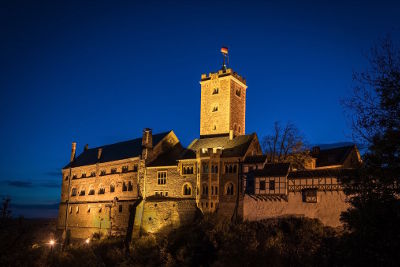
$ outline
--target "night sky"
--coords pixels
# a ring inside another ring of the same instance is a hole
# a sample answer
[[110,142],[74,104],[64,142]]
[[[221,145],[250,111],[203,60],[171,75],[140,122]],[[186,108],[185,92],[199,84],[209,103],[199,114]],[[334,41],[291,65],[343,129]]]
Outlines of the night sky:
[[310,144],[322,144],[351,141],[351,130],[339,101],[351,92],[353,71],[363,69],[366,64],[365,54],[374,43],[389,33],[396,40],[400,35],[400,3],[396,1],[355,2],[301,1],[266,1],[262,3],[250,1],[184,1],[180,2],[118,1],[35,1],[28,2],[8,0],[0,2],[0,193],[1,197],[10,195],[14,215],[41,217],[56,216],[61,184],[61,168],[69,162],[72,141],[77,141],[79,154],[87,142],[92,147],[139,137],[144,127],[151,127],[155,133],[172,129],[185,146],[199,135],[200,105],[200,74],[218,70],[221,66],[220,46],[229,46],[230,67],[247,79],[246,133],[256,132],[260,138],[269,132],[275,121],[291,121],[301,130]]

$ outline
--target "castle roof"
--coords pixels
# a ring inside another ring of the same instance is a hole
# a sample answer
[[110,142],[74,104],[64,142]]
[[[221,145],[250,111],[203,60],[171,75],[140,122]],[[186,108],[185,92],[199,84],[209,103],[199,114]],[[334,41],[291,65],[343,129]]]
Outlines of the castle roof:
[[288,178],[296,179],[297,178],[313,178],[332,177],[339,177],[348,176],[352,174],[354,174],[355,170],[354,169],[336,168],[329,168],[327,169],[318,169],[302,170],[294,171],[290,172]]
[[264,163],[266,161],[267,155],[265,154],[263,155],[255,155],[247,156],[244,161],[243,163],[245,164],[249,164]]
[[174,147],[167,151],[161,154],[147,165],[149,167],[171,166],[177,165],[177,161],[182,158],[182,154],[183,154],[185,150],[179,141]]
[[189,145],[187,149],[182,156],[182,159],[187,159],[196,158],[196,151],[201,151],[202,149],[215,148],[221,148],[222,152],[221,157],[240,157],[244,156],[254,138],[256,138],[256,133],[245,135],[241,135],[237,136],[232,139],[229,138],[229,136],[222,136],[196,139]]
[[339,165],[343,164],[346,159],[353,149],[355,149],[355,145],[349,145],[351,146],[346,146],[328,149],[322,149],[315,155],[312,156],[316,158],[316,167],[321,167],[335,165]]
[[[74,161],[66,165],[63,169],[71,167],[76,167],[101,163],[131,158],[137,157],[141,155],[142,151],[142,137],[130,140],[107,145],[101,146],[83,151]],[[170,133],[170,131],[152,135],[153,146],[156,146],[166,135]],[[100,147],[102,150],[101,156],[98,160],[98,150]]]
[[263,169],[261,169],[253,171],[253,175],[256,177],[266,177],[264,176],[271,177],[285,177],[288,175],[290,167],[290,163],[269,163],[265,165]]

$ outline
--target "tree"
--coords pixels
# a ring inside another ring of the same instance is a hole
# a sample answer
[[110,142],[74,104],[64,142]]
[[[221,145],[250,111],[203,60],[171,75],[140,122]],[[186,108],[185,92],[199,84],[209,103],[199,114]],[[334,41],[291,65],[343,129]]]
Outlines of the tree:
[[353,254],[352,259],[358,259],[366,264],[391,266],[398,264],[400,257],[398,252],[400,248],[400,203],[399,199],[400,161],[400,48],[393,43],[390,38],[385,38],[381,43],[373,47],[368,57],[370,67],[364,71],[353,75],[355,84],[352,96],[343,103],[350,114],[352,119],[354,136],[368,144],[368,150],[364,157],[364,164],[357,174],[343,181],[345,193],[349,196],[351,207],[342,214],[342,219],[350,233],[348,237],[348,244]]
[[268,162],[274,163],[281,162],[291,162],[294,166],[296,168],[302,169],[310,159],[309,151],[306,150],[304,138],[301,134],[299,130],[294,124],[289,122],[283,127],[281,126],[279,122],[274,122],[274,128],[272,134],[265,136],[262,140],[263,151],[267,154],[268,158]]

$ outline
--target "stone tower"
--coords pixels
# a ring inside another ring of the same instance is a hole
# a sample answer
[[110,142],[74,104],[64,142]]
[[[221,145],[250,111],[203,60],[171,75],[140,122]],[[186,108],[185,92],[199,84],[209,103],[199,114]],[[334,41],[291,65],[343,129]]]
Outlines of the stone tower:
[[232,130],[234,136],[245,134],[245,118],[246,96],[246,90],[247,88],[245,79],[240,76],[231,69],[226,69],[224,65],[223,68],[216,73],[204,74],[201,75],[201,102],[200,125],[200,137],[204,137],[218,135],[227,135]]

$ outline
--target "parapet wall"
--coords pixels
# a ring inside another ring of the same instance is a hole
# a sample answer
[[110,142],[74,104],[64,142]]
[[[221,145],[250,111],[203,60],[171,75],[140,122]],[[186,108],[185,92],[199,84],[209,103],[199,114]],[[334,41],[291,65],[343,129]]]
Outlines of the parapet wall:
[[346,201],[346,195],[341,191],[320,192],[320,190],[317,195],[317,203],[309,203],[303,202],[302,193],[297,192],[297,193],[290,192],[287,198],[287,201],[283,199],[279,200],[268,200],[260,199],[247,195],[245,195],[243,202],[243,219],[246,220],[253,221],[276,217],[297,216],[313,218],[317,218],[322,221],[323,224],[333,227],[337,227],[343,225],[340,221],[340,214],[344,211],[348,209],[349,205]]

